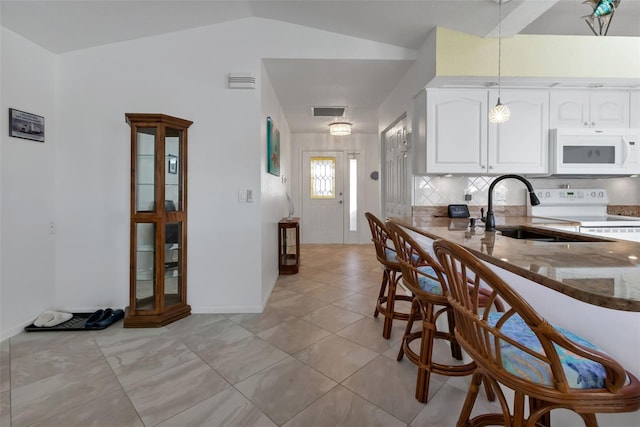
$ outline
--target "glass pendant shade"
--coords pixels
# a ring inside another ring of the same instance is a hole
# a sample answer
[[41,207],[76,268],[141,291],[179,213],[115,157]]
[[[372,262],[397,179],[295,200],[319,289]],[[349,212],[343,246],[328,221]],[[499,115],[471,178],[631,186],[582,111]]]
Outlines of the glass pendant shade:
[[347,122],[334,122],[329,125],[330,134],[334,136],[342,136],[349,135],[351,134],[351,130],[352,124]]
[[498,98],[497,103],[489,112],[488,116],[490,123],[499,124],[507,122],[510,117],[510,109],[505,105],[500,102],[501,80],[501,43],[502,45],[501,24],[502,20],[501,16],[501,4],[510,0],[494,0],[498,5],[498,86]]
[[501,104],[500,100],[499,98],[497,103],[489,112],[488,118],[491,123],[495,123],[497,124],[504,123],[508,121],[510,117],[510,112],[509,108],[505,105]]

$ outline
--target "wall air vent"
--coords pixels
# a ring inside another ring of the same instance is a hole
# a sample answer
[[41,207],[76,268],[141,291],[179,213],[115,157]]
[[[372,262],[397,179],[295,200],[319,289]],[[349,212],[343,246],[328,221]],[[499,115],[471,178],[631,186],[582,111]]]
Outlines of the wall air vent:
[[312,107],[312,113],[313,117],[344,117],[346,107]]
[[256,85],[255,86],[256,81],[255,76],[251,73],[228,73],[227,76],[227,84],[229,89],[255,89]]

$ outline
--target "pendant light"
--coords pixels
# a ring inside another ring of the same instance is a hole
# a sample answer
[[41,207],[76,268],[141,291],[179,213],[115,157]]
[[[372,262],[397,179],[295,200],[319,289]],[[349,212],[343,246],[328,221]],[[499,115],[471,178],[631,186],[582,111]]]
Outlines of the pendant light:
[[501,89],[501,5],[504,0],[495,0],[498,4],[498,14],[499,18],[498,27],[498,98],[497,103],[489,112],[488,117],[490,122],[498,124],[507,122],[510,117],[510,109],[500,101]]

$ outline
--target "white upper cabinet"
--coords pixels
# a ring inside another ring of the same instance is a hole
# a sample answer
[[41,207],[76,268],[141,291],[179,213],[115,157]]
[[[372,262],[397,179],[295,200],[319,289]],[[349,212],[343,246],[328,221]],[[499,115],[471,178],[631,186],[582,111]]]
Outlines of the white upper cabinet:
[[632,91],[630,94],[630,109],[629,107],[630,115],[630,128],[640,128],[640,91]]
[[[533,174],[544,174],[548,172],[549,120],[549,93],[545,90],[501,90],[501,102],[509,107],[511,114],[509,121],[500,125],[489,123],[488,127],[488,174],[516,173]],[[489,96],[489,106],[495,105],[497,101],[497,91],[490,91]]]
[[488,92],[484,90],[468,90],[428,89],[427,94],[426,143],[426,173],[468,173],[487,174],[487,102]]
[[427,93],[426,108],[426,167],[423,173],[432,174],[476,174],[483,175],[513,173],[545,174],[548,170],[548,119],[549,115],[548,92],[537,90],[502,90],[501,101],[511,109],[511,119],[506,123],[499,125],[488,123],[488,108],[497,102],[497,91],[446,89],[429,89]]
[[623,91],[591,90],[551,90],[550,95],[550,128],[580,128],[584,127],[599,128],[628,128],[630,124],[630,118],[629,114],[630,100],[629,92]]

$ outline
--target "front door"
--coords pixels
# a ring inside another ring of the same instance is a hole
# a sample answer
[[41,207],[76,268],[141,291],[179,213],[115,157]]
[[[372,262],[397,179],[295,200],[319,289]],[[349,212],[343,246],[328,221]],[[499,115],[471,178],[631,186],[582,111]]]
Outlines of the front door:
[[344,243],[344,220],[343,153],[336,151],[303,151],[302,168],[302,231],[301,236],[304,243]]

